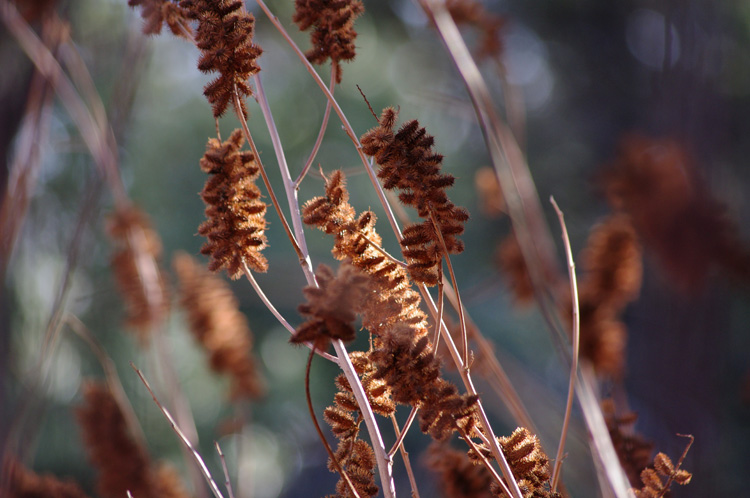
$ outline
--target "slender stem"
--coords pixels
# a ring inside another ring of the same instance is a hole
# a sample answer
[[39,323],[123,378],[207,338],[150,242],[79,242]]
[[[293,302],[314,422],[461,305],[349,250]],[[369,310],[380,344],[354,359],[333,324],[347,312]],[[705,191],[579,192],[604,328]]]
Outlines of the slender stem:
[[[322,142],[328,124],[332,106],[330,100],[326,100],[326,108],[320,130],[312,150],[302,170],[294,183],[295,189],[299,189],[300,184],[308,172],[317,154]],[[336,81],[337,63],[333,61],[331,68],[331,77],[329,85],[329,90],[332,96],[333,95]]]
[[216,498],[224,498],[209,471],[205,463],[200,455],[179,427],[174,419],[167,409],[160,403],[143,374],[131,361],[130,366],[133,368],[151,395],[154,401],[170,424],[172,428],[181,440],[191,452],[193,456],[200,468],[215,497]]
[[107,384],[119,407],[125,419],[127,427],[139,446],[142,448],[148,448],[147,440],[132,405],[129,401],[118,375],[114,362],[84,323],[76,316],[70,313],[66,312],[62,321],[68,325],[73,332],[87,344],[99,363],[104,372]]
[[309,411],[311,417],[317,432],[334,466],[346,483],[352,493],[356,498],[360,498],[353,484],[348,476],[341,466],[325,437],[321,429],[316,417],[312,402],[310,390],[310,377],[311,365],[315,350],[315,345],[310,352],[306,366],[305,381],[305,390],[307,403]]
[[233,488],[231,482],[226,462],[225,457],[219,445],[218,441],[215,441],[215,447],[220,458],[221,463],[223,472],[225,477],[225,487],[227,490],[229,498],[234,498]]
[[[295,328],[291,326],[270,301],[261,288],[255,279],[252,273],[243,260],[243,271],[246,277],[261,300],[282,325],[294,336],[297,333]],[[322,357],[334,362],[338,364],[338,359],[335,357],[325,352],[316,349],[316,353]],[[312,349],[312,343],[305,343],[308,348]]]
[[261,160],[260,155],[249,130],[247,122],[241,110],[242,109],[240,101],[239,94],[235,85],[233,93],[234,95],[234,105],[237,116],[240,122],[246,139],[249,144],[257,162],[262,178],[271,199],[273,205],[292,244],[295,251],[299,257],[300,261],[304,261],[304,257],[297,241],[294,236],[282,211],[274,191],[271,185]]
[[570,289],[572,301],[572,313],[573,317],[572,334],[572,357],[567,399],[563,425],[551,480],[551,492],[555,493],[560,478],[562,459],[571,416],[578,368],[580,337],[580,321],[578,293],[574,262],[569,238],[563,214],[553,197],[549,198],[555,210],[562,230],[562,234],[567,260],[570,282]]
[[414,406],[411,410],[403,429],[400,433],[396,432],[398,436],[396,441],[389,452],[388,451],[388,456],[392,458],[396,451],[400,448],[407,433],[412,424],[415,419],[419,409],[418,407]]
[[79,131],[81,137],[95,162],[109,183],[117,203],[125,202],[126,196],[119,175],[117,158],[109,138],[108,130],[102,129],[90,111],[54,56],[24,20],[14,5],[8,1],[2,1],[0,5],[0,16],[8,29],[40,73],[53,83],[55,90]]
[[438,268],[439,273],[438,278],[438,292],[437,317],[435,321],[435,330],[433,340],[434,356],[438,356],[438,352],[440,337],[440,325],[443,321],[444,303],[444,276],[442,270],[442,264]]
[[464,311],[453,268],[445,241],[433,211],[430,208],[429,215],[445,258],[451,280],[457,297],[459,318],[463,351],[463,360],[464,368],[467,372],[470,370],[468,341]]
[[386,258],[390,261],[396,264],[405,269],[409,267],[407,264],[391,255],[384,249],[365,235],[359,231],[354,231],[358,236],[362,238],[370,244],[374,249],[382,254]]
[[[411,488],[412,492],[412,498],[420,498],[417,484],[410,461],[408,453],[402,443],[399,447],[402,457],[404,461],[404,465],[407,473]],[[395,414],[392,413],[390,416],[396,435],[400,437],[400,433],[399,429]]]
[[299,256],[303,271],[308,281],[315,278],[306,244],[298,200],[298,192],[292,179],[285,156],[278,131],[273,118],[265,93],[260,75],[256,74],[253,78],[256,86],[257,99],[272,140],[274,150],[281,175],[290,211],[293,226],[299,246]]
[[506,484],[497,473],[494,468],[476,445],[465,431],[459,427],[461,433],[463,438],[475,453],[479,457],[483,463],[486,469],[491,473],[493,477],[498,483],[502,489],[506,496],[510,496],[511,493]]

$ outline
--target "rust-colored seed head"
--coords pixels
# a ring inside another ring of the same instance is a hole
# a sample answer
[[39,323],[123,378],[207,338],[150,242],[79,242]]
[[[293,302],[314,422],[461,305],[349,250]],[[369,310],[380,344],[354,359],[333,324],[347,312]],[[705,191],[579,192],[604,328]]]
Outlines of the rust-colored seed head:
[[265,219],[266,205],[260,200],[261,194],[254,182],[260,172],[252,153],[239,151],[244,141],[241,130],[235,130],[227,141],[223,143],[216,139],[209,139],[206,152],[200,163],[201,169],[211,175],[200,194],[207,206],[205,211],[207,219],[197,230],[200,235],[206,236],[208,240],[201,249],[201,253],[210,256],[209,270],[216,271],[225,268],[232,279],[241,277],[245,263],[251,270],[258,272],[266,272],[269,264],[261,252],[268,245],[265,233],[267,224]]
[[354,28],[354,21],[365,11],[362,2],[358,0],[296,0],[293,20],[303,32],[312,27],[311,41],[314,47],[305,54],[312,63],[321,64],[330,59],[334,65],[335,75],[337,83],[341,83],[341,74],[340,61],[352,61],[356,56],[355,39],[357,34]]
[[8,479],[0,485],[0,490],[7,491],[7,498],[87,498],[87,496],[77,484],[71,481],[63,481],[52,475],[41,475],[23,467],[20,463],[13,459],[6,457],[3,462],[2,475]]
[[187,254],[182,253],[175,256],[173,264],[180,283],[179,291],[181,304],[187,312],[191,331],[196,339],[207,352],[211,368],[217,373],[228,374],[231,378],[231,397],[236,398],[255,398],[263,394],[264,390],[263,382],[251,353],[253,338],[244,315],[238,310],[238,303],[227,284],[218,277],[208,272]]
[[218,118],[224,113],[237,92],[241,108],[236,110],[246,116],[247,112],[243,98],[253,95],[248,82],[250,77],[260,71],[257,61],[263,50],[253,42],[255,17],[246,11],[242,0],[181,0],[180,5],[187,13],[187,17],[199,21],[195,39],[196,43],[201,52],[201,56],[198,62],[198,69],[204,72],[218,72],[219,76],[205,87],[204,94],[212,106],[214,117]]
[[175,36],[188,37],[192,34],[189,24],[187,13],[176,1],[166,0],[128,0],[128,5],[132,7],[141,7],[141,16],[144,20],[143,33],[150,35],[155,35],[160,33],[165,23]]
[[357,314],[361,309],[364,299],[369,291],[370,280],[368,276],[349,264],[342,263],[337,275],[328,267],[321,264],[316,272],[317,287],[313,286],[306,287],[303,291],[307,299],[307,303],[300,305],[298,311],[310,319],[297,328],[297,334],[291,338],[290,342],[297,344],[311,342],[315,344],[318,349],[325,349],[331,340],[338,339],[347,342],[354,340],[355,336],[354,322]]
[[463,242],[457,238],[464,232],[464,224],[469,218],[468,212],[463,208],[455,206],[448,198],[445,190],[454,184],[454,177],[440,172],[443,156],[433,151],[434,138],[426,133],[416,120],[409,121],[394,133],[397,112],[389,107],[382,112],[378,126],[361,136],[363,151],[374,158],[379,166],[378,177],[382,180],[384,189],[400,189],[400,201],[415,208],[424,222],[407,226],[404,230],[404,238],[401,243],[404,255],[409,261],[409,273],[413,280],[428,285],[438,284],[438,273],[442,258],[448,255],[461,253],[464,248]]

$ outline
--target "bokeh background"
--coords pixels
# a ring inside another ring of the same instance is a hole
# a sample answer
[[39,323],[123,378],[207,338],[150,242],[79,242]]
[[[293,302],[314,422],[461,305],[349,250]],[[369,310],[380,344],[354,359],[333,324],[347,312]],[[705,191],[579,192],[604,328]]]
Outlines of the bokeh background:
[[[737,226],[739,245],[750,242],[747,159],[750,155],[750,3],[738,0],[634,1],[559,0],[551,2],[487,0],[484,7],[506,20],[501,33],[508,81],[519,89],[525,111],[523,145],[541,200],[553,194],[566,215],[574,252],[581,249],[592,226],[610,211],[597,179],[617,155],[618,144],[627,133],[676,140],[690,156],[703,184],[725,207]],[[0,443],[8,440],[11,431],[20,431],[20,457],[36,470],[74,478],[91,492],[95,476],[85,457],[74,416],[83,378],[101,377],[101,369],[89,347],[64,328],[51,348],[45,349],[46,329],[60,310],[76,315],[99,339],[115,363],[149,441],[151,454],[185,466],[178,442],[128,365],[130,361],[153,371],[153,361],[122,324],[122,305],[108,265],[112,249],[104,224],[113,202],[64,107],[55,100],[48,136],[41,147],[41,167],[19,238],[6,255],[0,306]],[[357,59],[344,67],[344,81],[335,93],[355,130],[362,134],[376,124],[356,85],[377,112],[385,106],[400,106],[401,120],[418,119],[434,137],[446,171],[458,177],[451,198],[473,214],[464,237],[467,251],[453,259],[467,308],[485,335],[495,341],[498,355],[536,418],[544,444],[555,448],[568,376],[546,325],[534,307],[518,308],[495,259],[497,244],[509,232],[509,221],[483,216],[474,185],[474,173],[490,161],[471,104],[453,64],[416,2],[405,0],[365,1],[366,14],[357,21]],[[684,464],[695,475],[690,486],[673,490],[676,497],[743,496],[750,456],[750,295],[747,281],[712,267],[702,284],[688,291],[674,285],[646,246],[642,294],[624,313],[629,335],[624,383],[629,404],[639,417],[636,429],[660,450],[677,457],[686,443],[675,433],[692,433],[697,439]],[[201,88],[211,79],[196,69],[197,49],[167,33],[148,38],[140,33],[141,19],[123,0],[60,0],[54,7],[70,24],[71,39],[83,57],[115,128],[122,177],[130,196],[149,215],[163,242],[165,269],[176,250],[197,255],[203,242],[196,234],[205,208],[198,195],[205,179],[197,164],[216,128]],[[215,472],[221,473],[211,442],[221,442],[233,476],[242,476],[237,486],[255,498],[321,496],[332,492],[336,477],[325,469],[326,456],[312,428],[305,404],[303,379],[306,353],[287,344],[288,333],[274,321],[245,280],[231,283],[255,335],[256,350],[269,390],[263,399],[240,408],[227,403],[227,382],[208,371],[203,354],[188,334],[184,313],[175,305],[165,331],[201,435],[201,450]],[[257,16],[256,40],[263,48],[262,77],[293,175],[300,171],[317,133],[326,102],[286,44],[251,1],[247,8]],[[0,34],[0,185],[5,186],[33,68],[5,27]],[[269,210],[269,272],[257,279],[271,300],[295,325],[304,279],[274,213]],[[355,209],[380,208],[348,138],[333,117],[316,162],[325,173],[341,167],[348,172]],[[599,496],[578,412],[564,474],[573,497]],[[279,193],[283,190],[259,107],[250,101],[250,126]],[[319,412],[332,400],[334,368],[321,361],[313,364],[313,397]],[[331,263],[331,240],[316,230],[307,231],[313,262]],[[436,493],[434,481],[418,457],[413,459],[424,497]],[[322,193],[323,179],[312,173],[299,190],[301,201]],[[514,429],[498,400],[487,398],[501,433]],[[284,24],[291,27],[293,1],[268,1]],[[504,96],[494,67],[486,65],[486,75],[501,110]],[[414,430],[406,444],[415,457],[428,441]],[[239,412],[252,420],[238,436],[230,429]],[[224,138],[237,125],[231,116],[220,121]],[[543,202],[554,235],[559,232],[550,206]],[[401,495],[409,492],[404,474],[396,472]],[[296,32],[295,39],[306,49],[309,36]],[[395,240],[384,236],[386,249],[397,251]],[[468,28],[465,33],[470,45],[478,35]]]

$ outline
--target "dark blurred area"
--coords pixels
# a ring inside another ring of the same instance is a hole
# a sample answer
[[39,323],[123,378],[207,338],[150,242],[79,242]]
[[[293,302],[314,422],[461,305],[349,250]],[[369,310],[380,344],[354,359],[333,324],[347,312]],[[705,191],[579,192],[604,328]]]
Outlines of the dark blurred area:
[[[674,497],[743,496],[745,471],[750,465],[750,206],[747,201],[750,173],[750,3],[738,0],[578,1],[533,2],[485,0],[485,9],[502,17],[503,70],[523,110],[519,137],[556,243],[559,227],[547,199],[553,194],[565,214],[575,256],[583,247],[591,227],[611,212],[628,212],[645,248],[641,296],[624,310],[628,350],[622,382],[603,382],[603,391],[639,415],[634,429],[676,460],[686,445],[679,433],[696,436],[683,466],[695,475],[689,486],[672,488]],[[38,168],[14,246],[3,245],[0,298],[0,444],[15,429],[13,453],[33,469],[73,478],[93,493],[94,474],[87,462],[71,408],[81,403],[80,381],[102,373],[89,347],[61,324],[51,351],[45,334],[63,310],[82,319],[112,357],[148,439],[151,453],[185,468],[179,444],[128,365],[129,361],[157,369],[122,324],[122,306],[108,265],[112,247],[105,234],[105,216],[113,207],[112,193],[105,191],[95,207],[87,208],[99,175],[71,118],[56,96],[49,110],[48,133],[38,141]],[[377,114],[385,106],[399,106],[402,120],[417,119],[434,136],[446,170],[457,178],[451,199],[473,213],[464,236],[467,251],[453,259],[468,311],[495,348],[541,429],[543,444],[556,448],[568,371],[538,310],[516,307],[506,276],[494,266],[496,247],[510,229],[509,221],[481,214],[473,175],[490,161],[469,99],[453,63],[416,2],[406,0],[370,1],[357,23],[357,59],[343,67],[343,82],[334,94],[356,131],[362,134],[376,124],[361,95],[359,87]],[[141,19],[123,0],[42,3],[69,24],[70,38],[86,64],[113,124],[123,182],[132,200],[145,211],[162,239],[165,269],[178,249],[196,256],[203,242],[196,234],[205,209],[198,195],[206,178],[197,164],[216,128],[202,90],[210,78],[196,70],[197,49],[167,32],[147,38],[140,33]],[[211,441],[220,440],[233,476],[257,498],[315,496],[331,493],[336,479],[325,467],[326,455],[311,427],[304,396],[305,351],[287,345],[288,333],[276,323],[245,280],[231,283],[253,331],[270,392],[258,404],[240,409],[227,403],[227,383],[207,370],[202,353],[186,332],[184,313],[175,306],[165,329],[211,470],[221,474]],[[261,74],[293,177],[299,173],[318,132],[326,101],[283,40],[252,1],[246,6],[257,17],[256,40],[264,49]],[[33,73],[31,65],[5,26],[0,33],[0,185],[6,195]],[[299,190],[301,202],[324,192],[318,170],[346,169],[355,209],[380,208],[348,137],[333,117],[311,174]],[[269,272],[257,280],[275,306],[296,325],[304,280],[278,219],[269,214]],[[579,412],[563,477],[572,497],[599,497]],[[284,191],[259,106],[249,101],[250,125],[274,186]],[[335,369],[322,361],[313,364],[312,396],[320,413],[333,396]],[[418,456],[427,438],[413,429],[406,440],[425,497],[439,491]],[[313,263],[332,263],[330,238],[310,229],[307,233]],[[490,63],[481,66],[500,110],[511,115],[496,68]],[[292,32],[293,1],[278,0],[267,3]],[[499,412],[496,423],[508,433],[514,429],[498,399],[486,403]],[[239,434],[222,429],[249,410],[252,422]],[[28,10],[29,23],[38,33],[43,23],[32,2],[15,2]],[[386,250],[399,251],[381,216],[380,228]],[[224,139],[237,124],[233,116],[219,123]],[[396,474],[399,495],[409,493],[406,475]],[[303,50],[309,46],[307,34],[292,33]],[[477,44],[477,32],[463,31],[470,46]],[[637,169],[651,160],[658,175]],[[69,250],[80,246],[81,256],[71,263]],[[329,67],[318,68],[325,81]]]

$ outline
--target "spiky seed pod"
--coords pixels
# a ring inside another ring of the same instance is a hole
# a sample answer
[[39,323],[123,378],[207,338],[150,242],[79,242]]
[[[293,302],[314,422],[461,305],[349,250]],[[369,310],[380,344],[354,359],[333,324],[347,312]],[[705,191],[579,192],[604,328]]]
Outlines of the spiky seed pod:
[[209,269],[214,272],[225,268],[231,278],[236,279],[243,273],[243,261],[252,271],[265,272],[268,268],[268,262],[261,252],[267,246],[266,229],[266,204],[260,201],[261,193],[255,183],[259,170],[252,153],[240,151],[244,139],[241,130],[234,130],[228,140],[223,143],[213,138],[208,141],[207,150],[200,162],[201,169],[211,175],[205,185],[201,195],[207,206],[205,212],[207,219],[198,229],[199,234],[208,238],[200,253],[210,256]]
[[[378,495],[379,489],[375,482],[374,473],[376,462],[374,452],[368,443],[360,439],[356,439],[345,446],[340,443],[336,453],[336,458],[345,470],[360,498],[370,497],[374,497]],[[354,498],[354,496],[349,488],[348,484],[341,478],[337,483],[336,488],[338,497],[347,498]],[[331,468],[330,461],[329,468]]]
[[243,1],[237,0],[181,0],[180,4],[190,18],[199,21],[195,39],[196,43],[201,52],[201,56],[198,62],[198,69],[205,73],[218,72],[219,76],[205,87],[204,94],[212,106],[214,117],[218,118],[223,114],[234,97],[235,87],[240,97],[240,110],[246,117],[247,113],[243,97],[252,96],[252,90],[248,82],[250,77],[261,70],[256,60],[262,53],[262,49],[253,42],[255,18],[245,10]]
[[[538,438],[525,428],[519,426],[510,436],[497,438],[499,444],[515,477],[524,498],[558,498],[562,495],[550,492],[550,485],[549,460],[542,448]],[[487,460],[493,458],[491,451],[483,443],[476,446],[477,448]],[[469,458],[475,462],[482,460],[473,448],[468,453]],[[492,487],[497,496],[503,497],[507,496],[496,486]]]
[[134,206],[130,205],[117,210],[108,220],[108,234],[116,247],[111,260],[114,276],[127,310],[126,326],[134,327],[143,345],[148,341],[149,332],[163,322],[168,312],[169,300],[167,286],[159,267],[159,262],[162,250],[160,238],[151,225],[146,214]]
[[163,25],[166,24],[170,30],[175,36],[186,37],[192,34],[189,24],[187,13],[176,1],[166,0],[128,0],[128,5],[132,7],[140,7],[142,17],[144,21],[144,25],[142,29],[143,33],[149,35],[155,35],[160,33]]
[[357,34],[354,28],[354,20],[364,12],[364,6],[360,0],[296,0],[293,20],[302,32],[312,27],[311,41],[314,47],[305,54],[312,63],[321,64],[330,59],[334,63],[337,84],[341,82],[341,72],[340,61],[352,61],[356,56],[355,39]]
[[408,121],[394,134],[394,128],[398,113],[392,107],[382,111],[378,126],[365,133],[361,138],[363,150],[367,155],[373,156],[379,166],[378,175],[385,189],[400,189],[399,197],[402,202],[415,208],[424,222],[404,228],[405,241],[401,241],[405,256],[409,259],[409,272],[413,280],[429,285],[437,284],[438,266],[445,255],[437,233],[439,229],[448,255],[462,252],[465,246],[459,238],[470,215],[465,209],[455,206],[448,198],[445,190],[453,184],[454,177],[440,172],[443,156],[433,151],[434,138],[426,133],[416,120]]
[[41,475],[23,467],[20,463],[11,458],[6,458],[3,463],[2,475],[8,479],[2,483],[2,489],[8,493],[7,498],[87,498],[87,496],[77,484],[71,481],[63,481],[50,474]]
[[369,291],[370,281],[369,277],[349,264],[342,263],[336,275],[330,268],[321,264],[316,271],[316,278],[318,285],[306,287],[303,292],[308,302],[299,306],[299,312],[310,319],[298,327],[296,335],[291,338],[290,343],[297,344],[312,342],[319,349],[325,349],[331,340],[338,339],[347,342],[354,340],[355,336],[355,330],[353,326],[357,313],[361,310],[364,299]]
[[385,258],[370,242],[379,245],[383,242],[375,228],[376,218],[374,213],[365,210],[358,218],[353,208],[348,202],[349,195],[346,189],[345,177],[341,171],[334,171],[326,183],[326,195],[311,199],[302,208],[303,222],[312,225],[335,237],[333,253],[338,260],[350,258],[351,264],[373,277],[373,289],[365,303],[362,312],[363,326],[377,336],[397,324],[408,324],[414,336],[418,337],[425,334],[427,325],[426,316],[420,309],[421,299],[416,291],[412,289],[407,272],[400,266]]
[[200,345],[207,351],[211,369],[218,373],[230,375],[231,381],[231,398],[256,398],[264,393],[264,384],[252,354],[253,337],[245,317],[239,310],[239,305],[231,290],[225,282],[205,269],[189,255],[182,253],[175,256],[173,264],[179,280],[180,301],[187,314],[191,332]]

